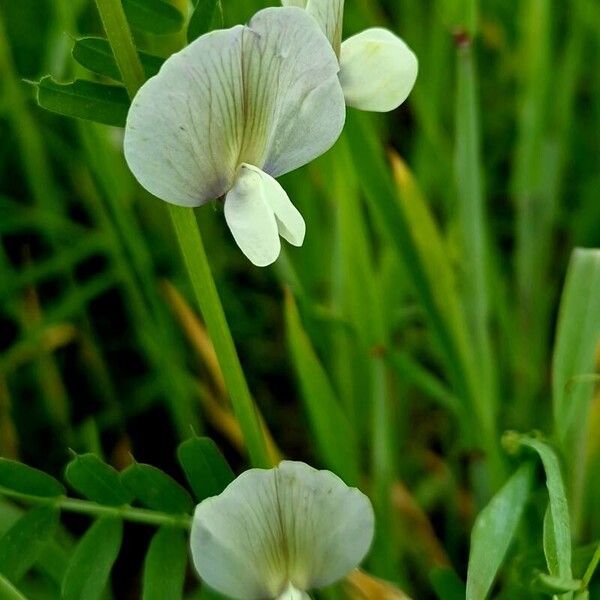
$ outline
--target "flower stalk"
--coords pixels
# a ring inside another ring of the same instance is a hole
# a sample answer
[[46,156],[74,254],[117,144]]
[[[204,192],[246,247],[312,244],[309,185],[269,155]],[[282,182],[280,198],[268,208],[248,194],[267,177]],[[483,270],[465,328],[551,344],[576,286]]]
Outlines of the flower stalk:
[[[198,306],[204,318],[220,364],[235,413],[243,433],[252,465],[258,467],[268,467],[272,464],[257,412],[246,381],[209,265],[199,229],[192,209],[169,205],[169,213],[173,223],[180,249],[190,277]],[[127,91],[132,99],[145,81],[144,73],[122,5],[120,0],[96,0],[97,7]]]
[[101,517],[106,516],[118,518],[128,521],[159,527],[166,526],[187,529],[191,528],[191,517],[185,514],[177,515],[127,505],[119,506],[107,506],[86,500],[70,498],[64,496],[54,497],[43,497],[31,495],[0,487],[0,496],[13,499],[29,505],[44,506],[53,506],[62,511],[87,515],[93,517]]

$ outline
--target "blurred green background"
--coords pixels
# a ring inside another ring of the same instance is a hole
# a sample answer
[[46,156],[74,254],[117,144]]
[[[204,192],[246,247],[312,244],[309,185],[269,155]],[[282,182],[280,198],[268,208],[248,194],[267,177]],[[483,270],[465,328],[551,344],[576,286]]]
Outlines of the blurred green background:
[[[584,547],[600,537],[597,499],[600,495],[600,399],[586,400],[577,420],[565,424],[556,408],[564,391],[552,378],[552,358],[569,361],[563,381],[593,372],[573,359],[587,333],[598,346],[597,315],[585,313],[598,295],[598,265],[578,275],[573,297],[582,301],[572,314],[577,333],[558,353],[554,342],[560,296],[573,248],[600,248],[600,5],[593,0],[450,1],[418,0],[347,0],[345,37],[370,26],[386,26],[402,36],[420,58],[419,80],[407,103],[390,115],[368,115],[349,110],[347,129],[332,152],[281,181],[308,224],[303,248],[286,248],[276,266],[255,269],[235,246],[216,202],[197,211],[209,258],[249,385],[276,445],[287,456],[333,470],[369,490],[378,511],[379,532],[368,571],[397,584],[417,599],[435,597],[428,576],[433,566],[451,566],[464,579],[473,518],[513,469],[499,442],[505,429],[540,430],[556,442],[570,495],[575,542]],[[209,340],[196,311],[188,280],[163,202],[148,196],[134,181],[122,158],[120,129],[50,114],[36,105],[33,82],[50,73],[59,81],[93,77],[70,56],[75,37],[104,34],[91,0],[0,0],[0,454],[59,475],[72,450],[96,452],[120,469],[134,457],[161,467],[180,480],[173,449],[194,430],[212,436],[238,471],[248,464]],[[535,597],[523,585],[522,569],[541,555],[540,501],[533,504],[500,591],[505,598]],[[117,598],[139,598],[139,578],[148,532],[132,526],[115,572],[114,593]],[[182,45],[185,33],[160,35],[136,31],[138,47],[163,58]],[[244,22],[267,1],[222,0],[227,25]],[[52,598],[51,593],[31,582],[31,598]],[[580,384],[587,399],[593,398],[593,377]],[[67,521],[72,534],[82,531],[84,519]],[[0,504],[0,527],[10,519]],[[187,3],[172,1],[185,13]]]

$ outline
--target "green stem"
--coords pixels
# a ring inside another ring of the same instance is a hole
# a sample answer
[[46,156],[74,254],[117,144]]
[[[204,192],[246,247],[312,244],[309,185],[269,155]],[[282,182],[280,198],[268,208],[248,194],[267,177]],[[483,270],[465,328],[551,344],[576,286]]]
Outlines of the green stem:
[[127,20],[120,0],[96,0],[96,4],[106,33],[124,82],[129,95],[132,99],[145,81],[145,73],[139,58]]
[[[252,464],[258,467],[267,467],[272,465],[257,411],[249,391],[210,268],[193,210],[169,205],[171,218],[199,307],[214,345],[230,396],[235,414],[243,433]],[[96,0],[96,4],[129,95],[132,99],[144,81],[144,73],[120,0]]]
[[88,515],[94,517],[108,516],[115,517],[128,521],[150,525],[158,527],[163,526],[168,526],[186,529],[191,528],[191,516],[182,514],[178,515],[170,514],[126,505],[122,506],[105,506],[91,501],[62,497],[49,498],[29,495],[0,487],[0,495],[32,505],[53,505],[62,511]]
[[27,598],[20,592],[0,573],[0,598],[7,600],[27,600]]
[[232,402],[235,414],[241,427],[253,465],[261,467],[272,466],[257,411],[249,391],[212,274],[199,229],[192,210],[169,205],[169,210],[181,250],[201,312],[205,320],[209,334],[213,342]]

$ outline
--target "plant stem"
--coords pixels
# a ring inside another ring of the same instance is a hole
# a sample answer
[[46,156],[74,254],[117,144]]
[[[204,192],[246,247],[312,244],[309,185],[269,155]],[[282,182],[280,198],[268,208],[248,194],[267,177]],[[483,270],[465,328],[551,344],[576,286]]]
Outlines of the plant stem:
[[211,271],[199,229],[192,210],[169,205],[169,210],[183,256],[201,312],[205,320],[209,334],[212,340],[232,402],[235,414],[240,424],[253,465],[263,467],[272,466],[259,418],[244,375]]
[[[271,467],[267,444],[260,424],[260,420],[249,390],[225,316],[204,248],[200,232],[192,209],[169,206],[169,211],[181,250],[195,294],[197,303],[204,318],[218,357],[235,413],[243,433],[252,464],[257,467]],[[120,0],[96,0],[96,4],[129,95],[132,99],[144,81],[144,72]]]
[[132,99],[145,81],[145,73],[139,58],[127,20],[120,0],[96,0],[96,4],[106,33],[125,86],[129,95]]
[[186,529],[191,527],[191,518],[188,514],[175,515],[126,505],[122,506],[105,506],[91,501],[62,497],[39,497],[3,488],[0,488],[0,496],[21,501],[28,504],[39,505],[52,505],[63,511],[88,515],[93,517],[110,516],[133,522],[141,523],[158,527],[163,526],[169,526]]

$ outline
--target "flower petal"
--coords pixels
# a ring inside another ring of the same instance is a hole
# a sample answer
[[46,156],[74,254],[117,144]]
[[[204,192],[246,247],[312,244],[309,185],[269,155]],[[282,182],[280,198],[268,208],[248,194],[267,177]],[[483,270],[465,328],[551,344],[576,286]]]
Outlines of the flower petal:
[[414,86],[418,71],[418,61],[415,55],[403,41],[388,30],[380,28],[373,28],[364,31],[344,41],[342,45],[340,61],[341,65],[340,78],[347,104],[358,109],[379,112],[387,112],[395,109],[405,101]]
[[307,6],[307,10],[317,21],[332,45],[337,56],[339,56],[342,39],[344,8],[344,0],[308,0]]
[[225,218],[237,244],[250,261],[257,266],[266,266],[272,264],[279,255],[281,247],[280,243],[277,223],[273,209],[267,200],[271,189],[261,175],[259,170],[244,164],[240,169],[233,187],[226,196],[224,207]]
[[144,188],[165,201],[184,206],[197,206],[221,196],[231,187],[236,172],[243,124],[243,96],[241,66],[240,60],[244,28],[238,25],[232,29],[216,31],[200,37],[184,49],[168,58],[159,73],[144,84],[134,99],[127,118],[124,145],[125,157],[132,172]]
[[289,559],[288,566],[291,584],[303,590],[323,587],[338,581],[359,564],[369,550],[374,533],[374,515],[369,499],[357,489],[348,487],[339,477],[328,471],[320,471],[300,462],[283,461],[276,471],[280,517],[287,542]]
[[266,9],[256,14],[248,26],[256,33],[255,40],[259,50],[252,55],[264,54],[271,48],[277,48],[271,52],[275,56],[264,68],[272,74],[268,82],[257,82],[256,89],[264,94],[264,89],[277,90],[277,105],[269,112],[262,109],[261,113],[271,116],[270,130],[271,136],[263,163],[242,155],[243,162],[256,165],[275,178],[301,167],[327,151],[337,140],[344,126],[346,112],[343,92],[338,78],[339,64],[334,52],[315,22],[305,11],[295,7]]
[[290,584],[286,590],[276,600],[310,600],[310,596],[303,591],[299,590]]
[[329,40],[337,55],[339,56],[342,37],[343,20],[344,10],[344,0],[282,0],[282,6],[296,6],[302,8],[306,8],[311,15],[316,19]]
[[274,176],[300,167],[329,149],[340,134],[345,117],[343,94],[337,76],[339,68],[335,55],[313,19],[298,7],[264,9],[256,14],[247,27],[238,26],[228,30],[215,31],[202,36],[166,61],[158,74],[143,85],[134,99],[127,120],[125,136],[125,156],[134,175],[147,190],[166,201],[185,206],[197,206],[223,195],[231,188],[239,165],[244,162],[262,167]]
[[258,168],[251,165],[245,164],[242,166],[253,171],[262,179],[262,188],[265,200],[274,212],[278,228],[279,234],[290,243],[295,246],[302,246],[305,237],[306,227],[303,217],[290,200],[287,194],[280,184],[272,177]]
[[295,600],[299,590],[325,586],[338,580],[359,564],[370,547],[374,529],[374,516],[369,500],[357,489],[349,488],[332,472],[316,470],[303,463],[283,462],[274,470],[253,469],[242,474],[219,496],[206,500],[198,506],[194,518],[191,541],[193,558],[197,571],[207,584],[221,592],[242,600],[282,597],[287,593]]

